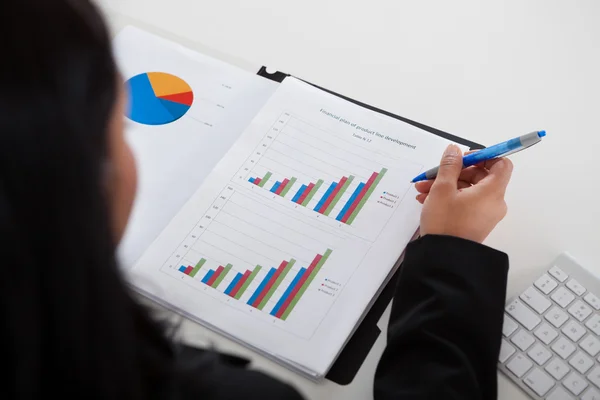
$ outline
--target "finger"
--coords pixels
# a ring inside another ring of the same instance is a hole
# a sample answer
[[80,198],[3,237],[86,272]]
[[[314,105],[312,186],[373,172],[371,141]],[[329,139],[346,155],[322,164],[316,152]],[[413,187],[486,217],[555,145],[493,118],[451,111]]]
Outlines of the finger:
[[[495,159],[484,161],[481,162],[474,165],[477,166],[482,167],[486,169],[490,169],[499,159],[500,158],[495,158]],[[470,150],[464,153],[465,156],[479,151],[481,150]]]
[[467,181],[459,180],[458,183],[458,189],[465,189],[471,187],[472,185],[471,183]]
[[416,190],[420,193],[429,193],[430,190],[434,182],[434,180],[430,180],[426,181],[421,181],[416,183],[415,186]]
[[477,184],[483,179],[488,176],[489,172],[482,167],[476,166],[471,166],[471,167],[464,169],[461,173],[459,177],[460,180],[468,182],[472,184]]
[[494,158],[496,159],[488,160],[482,163],[484,168],[488,169],[488,170],[492,168],[497,162],[503,159],[504,158]]
[[[416,190],[420,193],[429,193],[434,182],[434,180],[429,180],[427,181],[421,181],[416,183],[415,186]],[[463,188],[470,187],[473,183],[469,180],[471,179],[464,179],[462,174],[462,172],[458,182],[458,189],[465,189]],[[486,176],[487,175],[487,171],[485,171]]]
[[[472,186],[471,183],[465,181],[459,180],[457,184],[458,189],[460,190],[468,188]],[[423,204],[427,198],[429,193],[428,192],[424,192],[419,194],[416,196],[417,201]]]
[[416,199],[417,201],[422,204],[424,203],[428,195],[427,193],[422,193],[418,195],[417,194]]
[[447,148],[444,153],[441,160],[437,176],[432,186],[432,190],[434,190],[438,187],[444,187],[456,190],[457,188],[457,183],[463,166],[462,161],[462,153],[459,147],[451,143]]
[[513,164],[509,159],[505,158],[500,158],[494,163],[489,170],[489,175],[487,181],[490,185],[494,185],[498,191],[504,194],[512,175],[513,168]]

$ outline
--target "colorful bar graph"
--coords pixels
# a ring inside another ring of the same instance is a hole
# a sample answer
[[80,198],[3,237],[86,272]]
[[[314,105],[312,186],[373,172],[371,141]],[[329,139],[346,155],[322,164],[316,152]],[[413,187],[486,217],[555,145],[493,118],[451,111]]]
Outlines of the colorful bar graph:
[[314,183],[310,183],[305,189],[300,197],[296,202],[297,203],[301,205],[303,204],[305,200],[306,200],[313,189],[314,189],[315,185]]
[[315,258],[311,263],[307,271],[294,285],[289,287],[289,293],[285,294],[280,300],[282,306],[277,309],[277,311],[274,315],[280,319],[283,314],[287,308],[302,286],[313,272],[323,256],[319,254]]
[[306,185],[302,185],[295,195],[292,200],[293,202],[298,203],[299,199],[303,196],[304,192],[306,191],[308,187]]
[[373,184],[379,174],[374,172],[369,179],[366,184],[365,184],[356,198],[352,203],[350,207],[342,218],[341,222],[346,223],[350,217],[364,197],[366,193]]
[[335,220],[341,221],[361,191],[365,185],[366,184],[361,182],[357,187],[338,215]]
[[311,200],[318,191],[324,182],[324,181],[320,179],[317,182],[312,189],[308,194],[308,196],[301,202],[302,206],[306,207]]
[[290,295],[306,273],[306,268],[301,268],[298,272],[295,277],[292,281],[288,286],[286,290],[280,299],[270,313],[270,314],[279,318],[282,307],[286,302]]
[[291,180],[287,179],[288,178],[284,179],[278,187],[276,191],[275,190],[275,194],[280,195],[290,181]]
[[319,272],[322,267],[332,253],[332,249],[328,249],[324,254],[319,260],[314,268],[311,272],[306,274],[307,279],[303,282],[300,282],[298,286],[299,290],[295,293],[293,293],[289,296],[290,302],[283,311],[280,310],[282,314],[280,318],[285,321],[289,315]]
[[288,261],[283,261],[269,280],[264,287],[255,300],[252,305],[253,307],[258,308],[277,279],[288,265]]
[[241,286],[237,292],[236,293],[234,288],[234,292],[233,295],[237,301],[238,300],[241,299],[240,298],[245,292],[250,284],[251,284],[262,268],[260,265],[257,265],[247,279],[243,282]]
[[243,274],[239,273],[238,273],[230,283],[227,287],[224,293],[232,297],[231,294],[231,293],[243,276]]
[[227,264],[223,271],[222,271],[216,279],[211,285],[212,287],[216,289],[223,280],[227,274],[231,269],[232,268],[232,264]]
[[214,270],[212,275],[211,273],[211,278],[206,282],[207,284],[208,285],[214,288],[214,282],[218,279],[222,272],[223,272],[224,268],[223,266],[219,266],[215,272]]
[[343,177],[336,185],[334,189],[325,202],[319,210],[317,210],[320,214],[328,215],[335,206],[341,197],[345,192],[347,188],[352,181],[354,177],[350,176],[349,178]]
[[[351,225],[362,210],[369,199],[387,172],[387,168],[382,168],[380,172],[373,172],[369,179],[365,182],[360,182],[337,215],[336,220],[346,224]],[[314,211],[324,215],[329,216],[337,206],[352,184],[356,176],[351,175],[344,176],[337,182],[333,182],[329,183],[327,189],[313,208]],[[291,199],[292,202],[307,207],[324,183],[324,179],[319,179],[314,183],[302,184]],[[282,197],[286,197],[297,181],[297,177],[290,177],[277,181],[270,186],[269,191]],[[272,172],[268,172],[261,178],[253,177],[249,178],[249,181],[260,187],[264,187],[266,183],[272,176]]]
[[286,186],[281,192],[280,195],[281,197],[285,197],[295,183],[296,183],[297,179],[296,177],[292,177],[289,181],[289,182]]
[[325,193],[321,198],[317,204],[314,209],[314,211],[321,212],[321,210],[332,195],[332,194],[338,184],[339,183],[333,182],[329,187]]
[[364,205],[368,200],[380,182],[387,172],[387,169],[383,168],[377,176],[366,192],[362,198],[357,199],[357,205],[354,211],[349,211],[352,213],[347,221],[347,225],[351,225],[364,206]]
[[340,191],[336,194],[331,203],[326,209],[324,213],[324,215],[329,216],[330,214],[341,198],[345,193],[348,188],[353,181],[355,177],[351,175],[347,179],[343,185],[340,189]]
[[211,279],[215,272],[214,270],[209,270],[202,280],[202,283],[208,284],[208,281]]
[[272,193],[276,193],[281,185],[281,182],[277,181],[276,182],[275,184],[274,184],[270,190]]
[[264,187],[268,180],[271,178],[272,174],[271,172],[267,172],[264,176],[263,178],[253,177],[249,178],[249,180],[248,181],[260,187]]
[[353,181],[355,176],[349,176],[342,185],[342,179],[336,189],[332,195],[331,201],[329,204],[325,203],[323,214],[329,216],[333,209],[338,203],[341,198],[345,193],[348,188]]
[[251,297],[248,301],[247,304],[252,306],[255,307],[254,305],[258,298],[264,290],[264,289],[277,270],[276,268],[271,268],[264,279],[262,281]]
[[[278,268],[270,268],[268,272],[247,302],[247,304],[262,311],[272,298],[284,281],[288,282],[285,290],[272,309],[269,314],[280,319],[285,320],[321,268],[332,251],[328,248],[324,255],[318,254],[307,268],[303,267],[296,271],[293,280],[286,279],[296,262],[295,258],[288,261],[282,261]],[[262,265],[257,265],[254,269],[236,273],[235,277],[228,283],[223,293],[233,299],[240,300],[251,284],[256,278],[262,269]],[[225,266],[220,266],[215,270],[209,269],[201,281],[208,286],[217,289],[232,269],[232,263]],[[207,262],[207,259],[203,258],[194,266],[181,265],[178,270],[183,273],[194,277]]]
[[262,178],[258,184],[259,187],[264,187],[266,183],[270,178],[272,175],[272,173],[271,172],[267,172],[263,178]]
[[268,290],[266,294],[261,302],[258,307],[259,310],[262,310],[270,299],[274,293],[278,288],[296,262],[297,260],[291,259],[283,270],[280,275],[274,278],[274,282],[269,288],[269,284],[265,290]]
[[242,286],[249,277],[251,275],[251,271],[248,270],[247,269],[243,275],[238,273],[239,276],[240,274],[240,279],[236,282],[232,289],[228,294],[232,297],[235,298],[238,292]]
[[198,272],[206,262],[207,260],[203,258],[202,258],[196,265],[190,273],[189,275],[192,277],[195,277]]

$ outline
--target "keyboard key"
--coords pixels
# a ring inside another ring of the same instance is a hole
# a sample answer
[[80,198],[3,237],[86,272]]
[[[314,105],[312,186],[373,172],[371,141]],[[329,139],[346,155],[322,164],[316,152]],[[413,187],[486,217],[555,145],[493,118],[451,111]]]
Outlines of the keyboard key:
[[600,400],[600,392],[593,388],[590,388],[582,395],[581,400]]
[[574,355],[568,363],[580,372],[580,373],[584,374],[594,365],[594,361],[583,353],[580,351]]
[[564,359],[568,358],[575,350],[576,348],[572,343],[563,337],[559,337],[559,338],[554,344],[551,348],[557,354]]
[[584,299],[585,301],[597,311],[599,311],[600,309],[600,299],[593,294],[588,292],[585,296]]
[[572,292],[571,292],[563,287],[559,287],[551,296],[551,299],[555,301],[557,304],[563,308],[567,307],[575,298],[575,297]]
[[531,330],[537,326],[542,320],[519,300],[514,300],[506,307],[506,311],[515,319],[528,330]]
[[574,372],[572,372],[564,379],[563,384],[570,392],[577,396],[588,386],[588,384],[583,377]]
[[505,314],[504,316],[503,331],[503,335],[507,337],[511,335],[518,328],[518,324]]
[[555,382],[545,373],[537,368],[534,368],[532,372],[524,379],[525,384],[531,388],[534,392],[540,396],[543,396],[554,386]]
[[516,351],[514,347],[507,342],[506,340],[502,339],[501,344],[499,359],[500,363],[505,363],[515,352]]
[[586,327],[587,327],[595,333],[595,334],[600,336],[600,315],[596,314],[597,315],[594,315],[585,323]]
[[587,318],[592,312],[592,309],[579,300],[578,300],[573,303],[573,304],[568,310],[568,312],[581,322]]
[[551,326],[544,322],[538,327],[534,333],[535,336],[540,339],[543,343],[547,345],[551,343],[558,335],[558,332],[551,327]]
[[575,321],[571,320],[563,327],[562,332],[573,341],[576,342],[584,336],[586,332],[585,328],[581,325]]
[[548,294],[558,286],[558,283],[551,277],[547,274],[543,274],[539,279],[534,282],[534,285],[543,293],[547,295]]
[[559,387],[557,387],[547,398],[546,396],[546,400],[571,400],[574,398],[568,394],[563,388]]
[[512,336],[511,341],[512,342],[519,348],[523,351],[526,351],[535,341],[535,339],[528,333],[523,329],[520,329],[517,333]]
[[568,277],[568,275],[559,268],[555,266],[553,266],[548,272],[555,278],[559,281],[562,282],[564,282]]
[[[553,325],[557,328],[558,328],[564,324],[568,319],[568,315],[559,308],[557,307],[553,307],[547,314],[546,312],[545,318]],[[599,326],[600,328],[600,324],[599,322]]]
[[586,290],[579,282],[574,279],[571,279],[566,285],[569,289],[579,296],[582,296],[586,291]]
[[552,303],[538,291],[534,287],[530,287],[526,290],[520,296],[520,298],[538,313],[541,314],[545,312],[551,305]]
[[570,373],[570,368],[562,361],[558,358],[554,358],[551,362],[546,365],[545,370],[557,380],[561,380],[569,371]]
[[526,372],[530,370],[533,365],[531,361],[522,354],[517,354],[510,362],[506,364],[507,369],[508,369],[520,379]]
[[587,377],[592,383],[598,387],[600,387],[600,368],[599,366],[595,366],[597,367],[593,368],[589,375]]
[[552,357],[552,353],[539,343],[534,346],[531,349],[527,354],[539,365],[543,365]]
[[579,344],[580,347],[590,355],[594,358],[600,351],[600,340],[594,336],[592,335],[588,335],[587,337],[582,340]]

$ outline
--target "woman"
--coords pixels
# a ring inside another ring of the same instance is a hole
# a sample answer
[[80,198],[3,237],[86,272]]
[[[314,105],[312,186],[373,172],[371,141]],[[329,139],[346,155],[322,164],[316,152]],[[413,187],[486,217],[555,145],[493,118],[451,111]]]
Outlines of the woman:
[[[301,399],[294,389],[263,374],[245,369],[245,361],[203,350],[185,350],[169,340],[169,330],[157,322],[134,299],[123,282],[115,260],[115,248],[125,228],[134,197],[136,178],[134,161],[123,135],[124,94],[111,52],[110,39],[101,17],[87,0],[4,0],[0,5],[4,57],[0,77],[0,255],[4,268],[0,286],[1,338],[3,369],[0,399],[34,399],[50,397],[93,399]],[[496,395],[496,360],[499,350],[508,257],[480,244],[505,214],[504,192],[513,168],[507,159],[461,171],[461,152],[451,145],[443,156],[441,173],[435,182],[420,183],[418,201],[424,204],[421,222],[423,238],[409,245],[392,313],[388,343],[375,377],[376,399],[453,398],[491,399]]]

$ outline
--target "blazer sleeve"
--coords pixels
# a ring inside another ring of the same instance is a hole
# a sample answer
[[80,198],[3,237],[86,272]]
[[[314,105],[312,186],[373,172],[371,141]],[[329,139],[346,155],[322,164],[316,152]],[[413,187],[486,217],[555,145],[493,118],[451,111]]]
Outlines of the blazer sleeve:
[[402,399],[497,399],[497,374],[496,369],[501,339],[508,267],[508,258],[506,254],[477,243],[455,237],[428,235],[408,245],[399,279],[388,330],[388,343],[377,369],[374,388],[375,400]]

